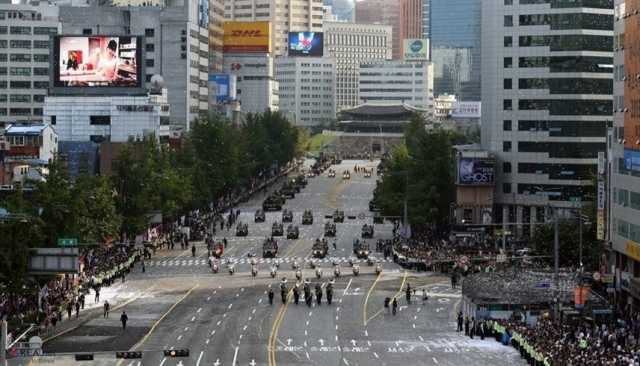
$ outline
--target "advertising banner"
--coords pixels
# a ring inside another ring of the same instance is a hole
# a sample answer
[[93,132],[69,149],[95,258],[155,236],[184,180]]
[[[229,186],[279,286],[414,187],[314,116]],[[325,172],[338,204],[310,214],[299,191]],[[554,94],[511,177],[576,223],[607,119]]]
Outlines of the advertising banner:
[[266,53],[271,52],[271,29],[270,22],[266,21],[247,22],[233,21],[224,22],[223,31],[224,29],[223,40],[223,52],[228,53]]
[[323,32],[289,32],[289,49],[288,56],[306,56],[323,57]]
[[220,74],[212,74],[209,76],[210,92],[210,96],[215,99],[215,103],[223,103],[232,100],[236,100],[236,75],[219,73]]
[[58,58],[54,61],[54,87],[134,87],[138,88],[142,86],[140,37],[126,36],[97,36],[59,36],[55,38],[54,53]]
[[605,184],[603,176],[599,176],[597,184],[597,240],[605,240],[605,213],[606,197],[606,193]]
[[460,158],[458,165],[458,185],[494,185],[495,161],[490,159],[464,158]]
[[640,151],[629,149],[624,149],[624,165],[626,170],[640,172]]
[[403,43],[404,61],[429,61],[429,39],[404,39]]
[[481,102],[454,102],[452,107],[452,111],[451,116],[454,118],[481,118]]

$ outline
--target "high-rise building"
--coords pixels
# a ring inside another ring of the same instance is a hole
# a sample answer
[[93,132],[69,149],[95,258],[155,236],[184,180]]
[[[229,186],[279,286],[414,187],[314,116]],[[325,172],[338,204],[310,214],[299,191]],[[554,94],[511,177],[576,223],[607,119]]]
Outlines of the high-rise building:
[[430,38],[431,58],[435,66],[434,87],[435,95],[448,94],[453,94],[461,101],[480,101],[480,14],[481,0],[424,0],[423,7],[423,32],[424,38]]
[[175,0],[166,2],[165,7],[155,6],[123,7],[103,6],[61,7],[60,18],[63,33],[70,35],[135,35],[144,36],[143,58],[147,87],[154,73],[163,76],[168,93],[168,101],[171,106],[170,123],[189,129],[190,123],[199,116],[206,116],[208,112],[208,82],[210,50],[209,45],[209,9],[201,4],[203,0]]
[[606,151],[606,130],[612,122],[613,6],[610,1],[593,1],[586,8],[574,2],[555,2],[544,4],[487,0],[482,2],[482,145],[496,154],[498,162],[495,202],[497,223],[532,223],[524,226],[517,225],[512,232],[518,236],[529,234],[535,222],[540,222],[544,216],[544,208],[548,205],[558,208],[561,215],[572,215],[582,202],[594,200],[587,191],[596,172],[598,153]]
[[303,31],[316,32],[322,32],[323,8],[323,0],[225,0],[225,20],[236,21],[270,21],[272,25],[271,35],[272,39],[272,51],[275,56],[287,55],[288,49],[288,32],[295,32]]
[[324,5],[332,8],[332,12],[335,16],[337,21],[341,21],[354,22],[354,4],[355,0],[324,0]]
[[223,63],[223,33],[224,11],[224,0],[209,0],[209,17],[208,21],[209,37],[209,67],[211,72],[218,72],[222,71]]
[[375,104],[393,104],[404,103],[427,111],[431,116],[434,110],[433,89],[433,65],[429,62],[406,62],[393,60],[395,61],[381,61],[370,63],[361,63],[359,71],[359,98],[362,104],[366,103]]
[[607,205],[598,204],[598,209],[608,207],[606,233],[605,237],[611,245],[613,250],[612,264],[616,267],[616,278],[619,278],[620,291],[617,303],[620,309],[625,309],[630,312],[639,309],[640,296],[637,290],[640,279],[640,135],[640,115],[638,111],[640,92],[636,86],[640,72],[640,57],[636,51],[640,40],[640,28],[638,24],[640,5],[636,2],[615,0],[614,43],[614,121],[609,142],[609,156],[606,175],[609,179]]
[[399,37],[402,55],[404,52],[403,48],[404,44],[403,39],[416,39],[423,38],[423,1],[429,1],[427,0],[400,0],[400,37]]
[[401,33],[400,0],[360,0],[355,3],[355,22],[363,24],[378,24],[392,26],[392,37],[393,59],[402,59],[402,44]]
[[50,58],[52,53],[50,49],[50,35],[58,34],[60,27],[58,19],[59,7],[42,2],[38,5],[16,4],[0,4],[0,47],[3,51],[0,55],[0,87],[2,91],[0,95],[0,127],[8,122],[29,121],[42,122],[43,105],[50,79]]
[[335,74],[335,60],[331,58],[309,57],[277,57],[276,62],[276,78],[279,84],[279,110],[291,116],[295,124],[306,127],[311,127],[332,122],[336,117],[336,110],[335,103],[336,99],[335,90],[336,83]]
[[237,79],[236,84],[236,98],[240,105],[243,113],[261,113],[268,110],[276,112],[279,108],[279,86],[275,76],[274,64],[273,57],[267,53],[244,54],[230,53],[225,53],[224,58],[224,65],[223,69],[224,73],[236,75]]
[[367,24],[360,24],[341,22],[324,22],[324,40],[325,54],[335,59],[336,65],[336,107],[337,111],[359,105],[358,86],[358,72],[360,63],[392,59],[392,31],[391,26]]

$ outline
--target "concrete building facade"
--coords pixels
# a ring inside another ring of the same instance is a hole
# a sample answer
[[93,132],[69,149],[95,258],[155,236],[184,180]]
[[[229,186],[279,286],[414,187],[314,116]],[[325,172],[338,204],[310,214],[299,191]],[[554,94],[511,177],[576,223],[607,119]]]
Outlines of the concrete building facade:
[[153,75],[158,74],[163,76],[168,93],[169,103],[171,107],[171,123],[188,129],[191,122],[196,118],[208,115],[208,82],[210,50],[209,45],[209,23],[202,20],[203,14],[196,0],[176,0],[168,2],[165,7],[142,6],[138,7],[61,7],[60,16],[63,34],[78,35],[102,34],[113,35],[137,35],[144,36],[143,60],[147,87]]
[[51,52],[50,45],[50,36],[57,34],[60,30],[60,24],[58,19],[59,7],[45,3],[39,5],[9,4],[0,4],[0,127],[9,122],[41,122],[44,101],[49,85],[49,72]]
[[359,99],[362,104],[367,103],[374,104],[379,103],[383,104],[396,103],[405,104],[428,111],[428,115],[433,115],[434,106],[433,87],[433,65],[429,62],[404,62],[403,61],[382,61],[370,63],[361,63],[359,70]]
[[384,60],[390,60],[392,56],[392,27],[383,25],[363,24],[340,22],[324,22],[324,34],[325,55],[334,58],[336,63],[336,111],[359,105],[358,87],[359,65],[363,63]]
[[235,74],[237,78],[236,85],[236,97],[241,109],[242,113],[260,113],[268,110],[273,111],[277,111],[279,107],[279,87],[275,77],[274,62],[270,54],[231,54],[227,53],[224,57],[223,73]]
[[231,21],[270,21],[272,25],[271,38],[272,36],[272,53],[277,56],[287,55],[288,51],[288,32],[295,32],[303,31],[316,32],[322,32],[323,22],[323,0],[225,0],[225,19]]
[[276,78],[279,84],[279,110],[292,117],[296,125],[307,127],[312,127],[333,122],[336,117],[336,97],[335,93],[336,83],[336,75],[335,60],[331,58],[301,57],[278,57],[276,61]]
[[518,225],[510,231],[518,236],[531,234],[534,224],[544,219],[547,204],[560,209],[560,214],[567,216],[574,215],[582,202],[593,200],[588,194],[597,165],[598,153],[606,150],[607,127],[612,123],[613,79],[612,75],[613,53],[613,6],[609,1],[595,1],[585,8],[574,2],[530,4],[486,0],[482,2],[482,146],[497,156],[496,221],[505,223],[530,223],[530,225]]
[[392,26],[392,58],[398,60],[402,58],[402,54],[401,50],[402,46],[401,31],[400,0],[361,0],[355,2],[355,22],[362,24],[375,24]]
[[423,38],[423,2],[428,0],[400,0],[400,33],[399,38],[401,49],[401,54],[404,55],[404,39],[416,39]]

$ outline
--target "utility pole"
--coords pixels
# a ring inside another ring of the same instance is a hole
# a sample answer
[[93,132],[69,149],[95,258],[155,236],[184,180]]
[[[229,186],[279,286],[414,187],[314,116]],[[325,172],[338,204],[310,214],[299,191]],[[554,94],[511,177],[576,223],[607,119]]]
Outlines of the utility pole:
[[3,317],[0,321],[0,366],[7,366],[6,354],[7,340],[7,331],[8,326],[7,323],[6,318]]
[[553,279],[554,283],[554,289],[553,293],[554,297],[554,319],[557,320],[559,313],[559,301],[558,297],[559,291],[559,238],[558,217],[557,208],[551,207],[554,223],[554,275]]

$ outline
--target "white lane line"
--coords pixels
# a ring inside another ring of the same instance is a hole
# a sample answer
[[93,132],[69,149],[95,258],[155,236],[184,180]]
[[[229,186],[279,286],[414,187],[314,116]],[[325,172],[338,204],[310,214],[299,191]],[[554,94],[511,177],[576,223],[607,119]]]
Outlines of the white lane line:
[[311,317],[313,312],[311,310],[308,314],[309,317]]
[[379,359],[379,355],[375,352],[373,352],[373,355],[377,358],[375,359]]
[[246,324],[243,328],[243,332],[244,330],[245,332],[248,327]]
[[202,310],[202,308],[199,308],[197,311],[197,313],[200,313]]
[[179,341],[181,340],[183,336],[181,335],[180,334],[177,338],[178,342]]
[[415,330],[416,326],[415,323],[414,325],[413,323],[412,326]]
[[185,327],[184,330],[185,332],[189,330],[189,327]]
[[262,299],[259,299],[258,303],[261,304],[262,303]]
[[306,321],[306,326],[309,326],[310,322],[308,321]]
[[233,305],[233,303],[230,303],[228,307],[228,309],[231,309]]
[[232,366],[235,366],[236,365],[237,357],[239,349],[239,347],[236,347],[235,349],[234,358],[233,356]]
[[335,339],[335,341],[338,342],[338,337],[336,334]]
[[205,352],[201,351],[197,360],[196,365],[197,366],[199,366],[204,353]]
[[347,292],[352,282],[352,278],[351,278],[348,283],[343,292],[343,294],[344,296]]
[[209,344],[210,343],[210,339],[207,339],[206,342],[206,344]]
[[305,332],[305,336],[308,336],[308,331],[307,330],[303,331]]
[[239,337],[239,341],[243,338],[243,334],[242,333]]
[[419,336],[420,341],[424,341],[424,338],[421,336]]
[[211,333],[212,337],[216,332],[216,330],[213,330]]
[[348,361],[347,362],[346,358],[343,358],[344,363],[348,366],[350,365]]
[[218,321],[217,324],[218,327],[221,323],[221,321]]
[[252,310],[252,314],[255,314],[256,313],[256,309],[255,308]]
[[196,318],[194,315],[191,319],[191,322],[194,322]]
[[432,357],[433,360],[435,364],[438,364],[439,363],[437,359],[434,357]]
[[159,366],[163,366],[163,365],[166,361],[167,360],[166,357],[164,357],[159,365]]
[[223,318],[226,318],[227,316],[227,315],[225,312],[223,315]]
[[308,352],[305,351],[306,358],[309,360],[310,360],[310,356]]
[[211,297],[210,295],[208,298],[207,296],[207,301],[210,301]]
[[136,361],[132,361],[126,366],[133,366],[135,362]]
[[366,330],[365,329],[364,333],[366,337],[370,336],[368,335],[368,331]]
[[418,319],[417,318],[417,316],[414,316],[414,320]]
[[336,323],[335,328],[337,331],[339,327]]
[[371,347],[372,345],[371,341],[367,341],[368,346]]

